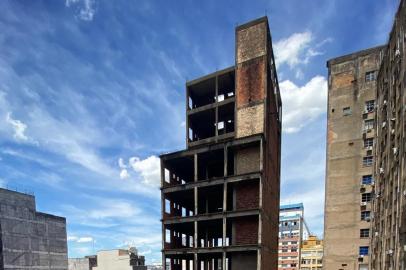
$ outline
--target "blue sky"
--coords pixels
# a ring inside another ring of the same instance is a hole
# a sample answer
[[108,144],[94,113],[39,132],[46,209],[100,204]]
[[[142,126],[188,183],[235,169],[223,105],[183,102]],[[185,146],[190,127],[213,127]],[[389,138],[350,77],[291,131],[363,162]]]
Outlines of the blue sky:
[[278,72],[284,108],[282,167],[282,203],[304,202],[306,218],[312,232],[322,236],[324,191],[326,104],[326,59],[384,43],[387,39],[398,0],[368,1],[339,0],[229,1],[159,1],[135,0],[131,1],[83,0],[13,1],[5,0],[0,2],[0,185],[35,191],[38,210],[68,217],[69,257],[89,255],[96,250],[136,245],[149,263],[160,262],[160,231],[159,154],[184,148],[185,81],[234,64],[234,29],[237,24],[268,14],[278,66]]

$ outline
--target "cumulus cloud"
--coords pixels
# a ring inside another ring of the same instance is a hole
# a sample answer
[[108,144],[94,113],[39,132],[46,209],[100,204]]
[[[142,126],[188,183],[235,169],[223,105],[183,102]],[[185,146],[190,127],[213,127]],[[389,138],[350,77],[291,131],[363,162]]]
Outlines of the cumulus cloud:
[[277,41],[274,46],[275,54],[276,58],[275,60],[278,67],[284,64],[288,64],[291,68],[301,63],[305,63],[305,59],[301,59],[302,53],[306,51],[310,44],[313,39],[313,34],[309,31],[301,33],[293,33],[290,37]]
[[325,112],[327,100],[327,82],[324,76],[316,76],[303,86],[299,86],[289,80],[282,81],[279,85],[281,90],[281,94],[283,102],[283,131],[287,133],[292,133],[300,131],[305,126]]
[[157,156],[151,155],[153,156],[148,157],[145,159],[141,159],[138,157],[131,157],[129,160],[129,165],[133,170],[139,174],[142,180],[142,182],[146,184],[154,187],[158,187],[160,184],[160,160]]

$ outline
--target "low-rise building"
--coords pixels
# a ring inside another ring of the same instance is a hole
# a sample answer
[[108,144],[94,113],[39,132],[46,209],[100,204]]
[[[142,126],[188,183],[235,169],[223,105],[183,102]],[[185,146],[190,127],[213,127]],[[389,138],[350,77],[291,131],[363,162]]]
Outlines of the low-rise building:
[[301,260],[300,269],[303,270],[321,270],[322,268],[323,250],[323,241],[317,238],[317,236],[309,236],[309,238],[308,239],[303,241],[301,247]]
[[145,266],[145,256],[139,256],[136,248],[129,248],[131,249],[126,249],[104,250],[97,252],[97,255],[91,256],[87,256],[83,258],[69,258],[69,270],[147,270],[147,266]]

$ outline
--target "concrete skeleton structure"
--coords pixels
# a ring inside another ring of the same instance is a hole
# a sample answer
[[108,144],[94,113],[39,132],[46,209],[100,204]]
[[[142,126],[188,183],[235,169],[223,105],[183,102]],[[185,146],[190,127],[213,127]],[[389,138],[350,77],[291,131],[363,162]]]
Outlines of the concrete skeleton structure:
[[106,250],[98,251],[97,255],[87,256],[83,258],[69,258],[69,270],[147,270],[147,266],[145,266],[145,256],[139,256],[136,248],[131,248],[129,249],[124,249]]
[[161,156],[162,240],[163,268],[174,270],[210,270],[217,269],[242,270],[277,269],[279,196],[280,188],[281,102],[269,28],[267,18],[263,17],[236,28],[236,65],[195,80],[186,83],[186,150],[168,154]]
[[304,208],[302,203],[297,204],[284,205],[280,206],[279,223],[279,233],[278,266],[278,270],[298,270],[300,266],[301,256],[301,244],[303,240],[307,239],[309,232],[308,228],[304,220]]
[[301,245],[301,255],[300,270],[320,270],[322,269],[323,261],[323,241],[318,239],[317,236],[310,235],[307,240],[304,240]]
[[384,47],[381,46],[329,60],[327,64],[329,73],[328,94],[327,151],[324,239],[324,269],[340,269],[349,270],[368,269],[370,249],[370,222],[372,209],[371,204],[373,196],[373,166],[374,152],[373,148],[375,133],[374,129],[376,88],[376,77]]
[[377,79],[377,97],[375,149],[376,154],[374,172],[375,178],[373,208],[374,215],[372,221],[371,268],[378,270],[382,269],[401,270],[406,269],[406,152],[406,119],[405,115],[406,105],[406,95],[405,91],[406,83],[406,1],[401,0],[388,43],[383,50],[383,56]]
[[31,195],[0,188],[0,270],[25,270],[29,269],[36,270],[42,269],[53,270],[66,270],[68,267],[67,254],[67,245],[66,222],[65,218],[42,213],[36,211],[35,197]]

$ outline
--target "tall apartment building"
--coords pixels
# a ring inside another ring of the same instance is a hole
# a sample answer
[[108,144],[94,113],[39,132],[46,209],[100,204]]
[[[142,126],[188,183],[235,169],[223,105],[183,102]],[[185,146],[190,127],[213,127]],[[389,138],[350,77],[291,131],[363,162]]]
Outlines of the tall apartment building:
[[310,235],[307,240],[303,240],[301,247],[301,257],[300,270],[320,270],[322,269],[323,261],[323,241],[317,238],[317,236]]
[[300,269],[301,253],[301,245],[302,241],[308,237],[309,231],[306,224],[304,220],[304,208],[302,203],[297,204],[283,205],[280,208],[279,228],[278,269],[281,270],[296,270]]
[[236,53],[235,66],[188,82],[186,86],[186,150],[161,155],[161,175],[163,268],[174,270],[210,270],[214,269],[243,270],[276,269],[277,265],[280,171],[281,123],[281,101],[272,48],[268,19],[264,17],[236,27]]
[[406,269],[406,167],[406,139],[405,135],[406,129],[405,113],[406,107],[406,96],[405,92],[406,76],[405,32],[406,22],[406,1],[402,0],[400,4],[390,36],[388,44],[385,48],[381,65],[378,76],[377,83],[378,88],[377,95],[376,140],[375,185],[374,212],[372,226],[372,258],[371,267],[377,270],[383,269],[400,270]]
[[0,270],[38,269],[57,270],[67,270],[68,266],[67,255],[67,246],[66,223],[65,218],[42,213],[36,211],[35,197],[31,195],[20,193],[5,189],[0,188]]
[[384,48],[381,46],[329,60],[327,64],[329,77],[328,90],[327,152],[326,182],[325,193],[324,256],[323,269],[340,269],[349,270],[368,269],[370,258],[370,235],[371,203],[373,196],[373,172],[374,152],[373,148],[375,132],[374,126],[375,116],[376,78],[380,65],[381,55]]

